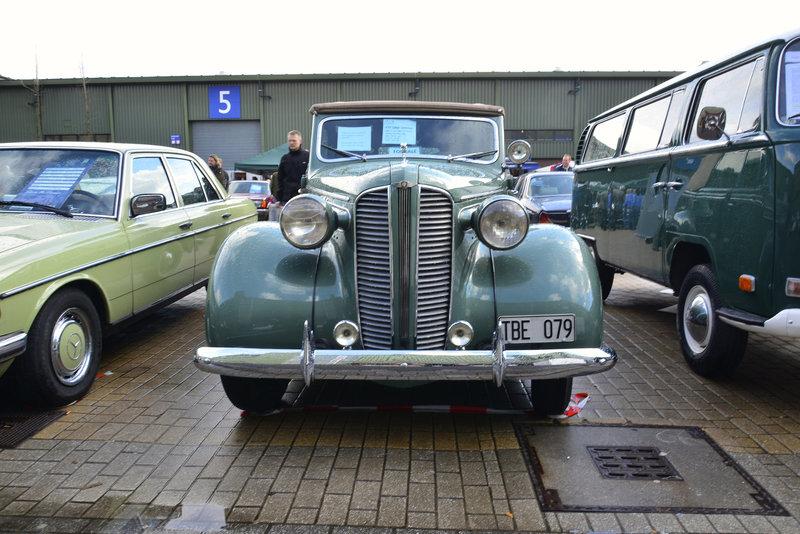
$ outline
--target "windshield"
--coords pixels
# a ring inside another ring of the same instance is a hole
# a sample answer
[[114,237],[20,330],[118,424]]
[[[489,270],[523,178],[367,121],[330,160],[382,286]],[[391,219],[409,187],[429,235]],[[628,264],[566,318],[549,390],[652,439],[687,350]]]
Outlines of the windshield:
[[317,156],[324,161],[338,161],[358,158],[365,159],[381,157],[402,158],[405,150],[406,157],[415,157],[468,160],[490,163],[497,160],[499,151],[497,124],[489,119],[458,117],[380,116],[329,117],[320,123],[316,144]]
[[237,181],[230,182],[229,187],[229,193],[261,195],[271,195],[269,182],[253,181],[247,181],[239,180]]
[[117,198],[119,162],[120,154],[90,150],[45,149],[9,149],[0,151],[0,211],[48,211],[59,210],[71,214],[84,214],[113,216]]
[[572,194],[573,182],[573,173],[555,173],[551,174],[533,173],[527,175],[530,181],[530,185],[528,189],[528,196],[533,197],[555,195],[563,195]]

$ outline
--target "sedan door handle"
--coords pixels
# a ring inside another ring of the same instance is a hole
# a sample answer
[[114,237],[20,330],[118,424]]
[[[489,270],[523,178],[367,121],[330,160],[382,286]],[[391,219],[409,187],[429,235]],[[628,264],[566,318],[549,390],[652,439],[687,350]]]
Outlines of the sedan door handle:
[[231,213],[226,213],[222,215],[223,220],[224,219],[227,219],[231,217]]
[[192,220],[179,225],[179,227],[183,230],[187,230],[191,228],[193,224]]

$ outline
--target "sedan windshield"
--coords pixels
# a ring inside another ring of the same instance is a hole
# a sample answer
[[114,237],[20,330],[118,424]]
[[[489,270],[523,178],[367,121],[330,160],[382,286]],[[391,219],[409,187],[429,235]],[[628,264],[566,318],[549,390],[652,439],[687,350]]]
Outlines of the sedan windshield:
[[56,149],[9,149],[0,151],[0,211],[46,211],[56,213],[101,215],[112,216],[116,205],[119,164],[119,154],[101,151]]
[[497,125],[489,119],[459,117],[377,116],[355,116],[342,118],[336,117],[323,120],[320,125],[316,150],[319,158],[325,161],[374,158],[379,157],[438,158],[448,160],[468,160],[490,163],[497,160],[499,149]]
[[557,195],[571,195],[573,186],[573,175],[571,172],[557,173],[534,173],[527,174],[530,184],[528,190],[528,196],[533,197]]

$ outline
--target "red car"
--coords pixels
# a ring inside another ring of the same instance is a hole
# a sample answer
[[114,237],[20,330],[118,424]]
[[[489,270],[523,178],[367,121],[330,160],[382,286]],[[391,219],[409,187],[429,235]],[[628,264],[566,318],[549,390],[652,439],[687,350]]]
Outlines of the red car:
[[271,192],[269,181],[244,180],[234,180],[229,183],[228,193],[233,197],[246,197],[252,200],[257,208],[258,216],[258,220],[268,220],[268,213],[270,204],[276,201]]

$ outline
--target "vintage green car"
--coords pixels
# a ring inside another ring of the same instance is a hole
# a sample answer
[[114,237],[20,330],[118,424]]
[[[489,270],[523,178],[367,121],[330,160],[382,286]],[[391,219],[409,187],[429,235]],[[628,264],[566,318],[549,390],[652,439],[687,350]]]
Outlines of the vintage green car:
[[[222,246],[213,266],[208,289],[206,330],[208,346],[197,349],[195,364],[205,371],[220,374],[226,394],[236,407],[261,414],[278,408],[289,380],[373,380],[408,385],[416,381],[490,380],[501,387],[506,380],[532,380],[532,402],[539,413],[561,414],[570,400],[572,377],[606,371],[617,362],[613,349],[602,348],[603,324],[601,290],[594,260],[586,244],[568,229],[550,224],[530,225],[524,207],[508,193],[514,179],[504,164],[503,107],[478,104],[385,101],[381,102],[340,102],[312,105],[313,124],[309,166],[301,194],[284,204],[279,223],[261,222],[237,230]],[[531,146],[516,142],[510,150],[514,162],[527,161]]]
[[103,143],[17,143],[0,145],[0,371],[5,387],[15,385],[27,402],[44,407],[68,404],[87,394],[99,367],[104,332],[159,306],[171,302],[205,285],[219,244],[235,229],[257,220],[256,209],[249,199],[229,199],[202,159],[186,151],[162,147]]

